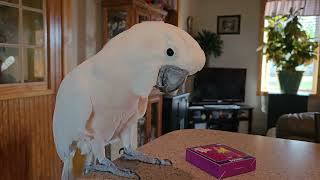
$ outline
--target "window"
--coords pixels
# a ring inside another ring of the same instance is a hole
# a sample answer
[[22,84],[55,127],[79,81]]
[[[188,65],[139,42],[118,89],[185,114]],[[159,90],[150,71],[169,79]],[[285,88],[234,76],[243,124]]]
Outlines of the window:
[[[261,86],[260,88],[262,92],[267,92],[278,93],[280,92],[280,88],[277,74],[277,70],[271,61],[267,61],[265,56],[262,56],[261,79]],[[297,67],[297,70],[301,70],[305,71],[299,88],[299,93],[316,94],[317,88],[318,74],[319,60],[315,60],[311,65],[305,66]],[[299,18],[303,28],[312,38],[316,40],[319,36],[320,28],[320,16],[300,16]],[[265,19],[264,27],[268,27],[268,23]],[[265,32],[264,34],[263,40],[267,39]]]
[[0,65],[1,69],[0,74],[0,88],[9,84],[15,86],[27,85],[29,86],[33,84],[42,85],[47,88],[47,71],[46,38],[46,22],[45,1],[41,0],[0,0]]

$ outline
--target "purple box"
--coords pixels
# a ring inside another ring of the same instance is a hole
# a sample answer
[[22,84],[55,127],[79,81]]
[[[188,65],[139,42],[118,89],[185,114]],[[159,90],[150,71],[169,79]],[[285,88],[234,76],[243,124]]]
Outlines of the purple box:
[[210,174],[220,179],[233,176],[252,171],[256,170],[256,158],[253,157],[225,145],[219,144],[212,144],[214,145],[209,145],[197,147],[189,148],[186,151],[186,160],[190,163]]

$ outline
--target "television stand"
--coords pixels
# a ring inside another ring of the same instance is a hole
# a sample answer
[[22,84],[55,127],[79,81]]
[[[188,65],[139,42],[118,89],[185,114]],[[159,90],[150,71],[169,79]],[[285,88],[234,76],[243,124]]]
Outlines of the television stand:
[[205,105],[231,105],[235,103],[229,102],[222,102],[208,101],[204,101],[202,102],[194,102],[190,103],[190,106],[196,106],[200,105],[198,106]]
[[228,131],[237,132],[240,121],[248,121],[248,133],[251,134],[252,130],[253,107],[247,105],[239,104],[217,104],[211,103],[205,104],[203,103],[196,105],[194,103],[189,106],[188,113],[188,129],[212,129]]

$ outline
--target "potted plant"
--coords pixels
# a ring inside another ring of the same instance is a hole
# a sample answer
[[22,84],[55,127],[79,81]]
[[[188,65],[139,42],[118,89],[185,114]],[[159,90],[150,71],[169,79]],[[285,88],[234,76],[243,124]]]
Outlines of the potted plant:
[[263,54],[266,55],[266,59],[273,62],[277,68],[281,92],[287,94],[296,94],[299,88],[304,71],[297,71],[296,67],[303,65],[307,65],[311,63],[316,60],[317,54],[318,43],[313,41],[307,33],[307,32],[303,30],[296,12],[295,14],[291,9],[290,15],[282,16],[266,17],[268,22],[268,26],[264,29],[267,34],[267,40],[258,50],[263,50]]
[[208,63],[211,56],[212,55],[215,57],[219,57],[223,53],[222,48],[223,50],[223,42],[218,34],[215,33],[207,30],[202,30],[202,31],[198,33],[198,34],[195,38],[201,47],[205,54],[206,58],[206,66],[208,66]]

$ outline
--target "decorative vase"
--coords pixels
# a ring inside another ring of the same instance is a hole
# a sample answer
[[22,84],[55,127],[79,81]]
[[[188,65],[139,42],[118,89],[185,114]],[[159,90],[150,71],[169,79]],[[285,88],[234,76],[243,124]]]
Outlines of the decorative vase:
[[281,92],[284,94],[297,94],[302,78],[304,71],[280,71],[278,72],[278,76]]

